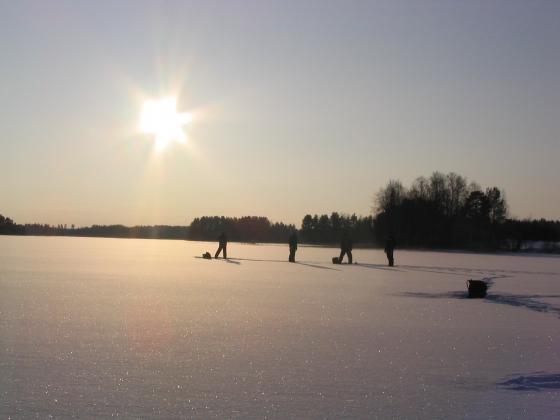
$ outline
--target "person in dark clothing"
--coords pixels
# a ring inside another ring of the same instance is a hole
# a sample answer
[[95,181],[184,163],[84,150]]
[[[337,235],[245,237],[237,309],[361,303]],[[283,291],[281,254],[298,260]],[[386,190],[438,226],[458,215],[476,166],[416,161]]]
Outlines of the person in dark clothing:
[[341,251],[339,259],[339,261],[341,264],[345,254],[348,256],[348,263],[352,265],[352,248],[353,244],[351,239],[348,233],[346,232],[345,232],[342,237],[340,245]]
[[219,242],[219,247],[216,253],[215,254],[215,258],[218,258],[219,254],[223,249],[223,258],[227,260],[227,237],[223,231],[218,238]]
[[296,232],[295,231],[290,234],[288,242],[289,242],[289,252],[290,250],[289,257],[289,262],[295,262],[295,255],[297,248],[298,240]]
[[384,249],[387,256],[389,266],[394,266],[394,256],[393,254],[396,243],[393,235],[391,235],[387,240],[386,242],[385,249]]

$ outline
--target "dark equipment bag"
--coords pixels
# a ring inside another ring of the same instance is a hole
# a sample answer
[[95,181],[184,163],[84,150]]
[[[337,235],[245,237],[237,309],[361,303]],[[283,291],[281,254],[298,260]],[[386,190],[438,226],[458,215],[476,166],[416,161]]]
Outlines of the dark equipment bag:
[[487,283],[481,280],[468,280],[467,283],[468,293],[468,297],[471,298],[484,298],[486,295],[488,287]]

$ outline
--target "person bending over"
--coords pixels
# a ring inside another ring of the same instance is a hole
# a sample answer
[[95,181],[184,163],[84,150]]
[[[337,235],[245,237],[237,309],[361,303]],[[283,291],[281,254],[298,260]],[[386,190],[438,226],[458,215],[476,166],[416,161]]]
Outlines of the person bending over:
[[348,263],[352,265],[352,241],[348,233],[349,232],[344,232],[343,236],[342,237],[340,245],[341,251],[339,259],[339,262],[342,263],[345,254],[346,255],[348,256]]

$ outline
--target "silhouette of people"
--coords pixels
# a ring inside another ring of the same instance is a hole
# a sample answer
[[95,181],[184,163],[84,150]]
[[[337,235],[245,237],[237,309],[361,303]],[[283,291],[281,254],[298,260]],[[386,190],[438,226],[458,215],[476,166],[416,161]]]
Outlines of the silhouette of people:
[[219,242],[219,247],[216,253],[215,254],[215,258],[219,258],[218,257],[221,251],[223,251],[223,258],[227,260],[227,237],[223,231],[218,238]]
[[288,242],[289,242],[289,252],[290,250],[289,257],[289,262],[295,262],[295,255],[296,253],[298,240],[296,232],[295,231],[290,234]]
[[353,244],[348,232],[344,232],[341,241],[340,245],[341,251],[339,259],[339,262],[342,263],[345,254],[346,255],[348,256],[348,263],[352,265],[352,248]]
[[393,265],[394,267],[394,258],[393,254],[396,243],[393,235],[392,235],[387,239],[386,243],[384,251],[385,251],[388,261],[388,265],[392,267]]

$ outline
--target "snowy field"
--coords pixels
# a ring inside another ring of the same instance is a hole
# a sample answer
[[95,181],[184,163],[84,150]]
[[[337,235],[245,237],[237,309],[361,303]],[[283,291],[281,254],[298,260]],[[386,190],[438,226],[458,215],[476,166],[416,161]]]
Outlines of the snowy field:
[[[215,252],[215,243],[155,240],[27,237],[0,237],[0,418],[200,418],[253,418],[560,419],[560,258],[551,256],[505,256],[450,253],[396,251],[396,267],[388,268],[380,250],[354,250],[356,265],[331,265],[338,249],[299,247],[296,264],[287,263],[288,246],[228,244],[229,262],[194,258],[206,251]],[[466,279],[492,278],[494,283],[486,300],[466,300]]]

